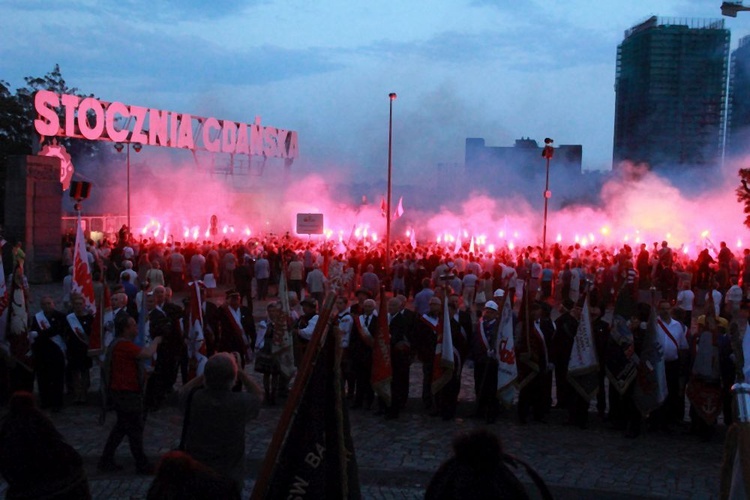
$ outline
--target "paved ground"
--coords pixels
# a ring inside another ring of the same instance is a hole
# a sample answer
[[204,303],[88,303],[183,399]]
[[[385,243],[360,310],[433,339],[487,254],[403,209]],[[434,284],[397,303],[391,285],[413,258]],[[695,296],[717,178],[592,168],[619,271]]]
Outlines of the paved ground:
[[[638,439],[630,440],[611,430],[592,415],[590,429],[584,430],[563,425],[563,412],[552,413],[549,423],[519,426],[512,411],[490,427],[502,438],[506,451],[532,463],[559,498],[711,498],[717,495],[724,430],[707,443],[682,434],[683,429],[670,434],[645,434]],[[458,419],[448,422],[424,415],[414,383],[408,409],[398,421],[386,421],[368,411],[358,410],[352,412],[352,430],[364,498],[420,498],[432,473],[450,453],[450,440],[457,432],[482,426],[483,422],[465,417],[472,411],[471,398],[472,373],[470,368],[464,373]],[[123,472],[102,475],[95,470],[96,463],[115,417],[111,413],[105,426],[97,425],[97,411],[92,393],[90,407],[68,407],[61,413],[51,415],[52,421],[84,458],[94,498],[115,499],[143,499],[151,479],[134,475],[132,461],[125,443],[118,450],[118,461],[127,467]],[[259,418],[249,425],[246,439],[248,479],[245,490],[249,493],[281,411],[278,407],[264,407]],[[149,417],[146,428],[146,450],[154,459],[178,445],[182,417],[172,404]],[[414,365],[411,380],[420,379],[421,366]]]
[[[502,438],[506,451],[531,463],[550,486],[556,498],[570,499],[690,498],[700,499],[717,497],[724,432],[723,426],[709,443],[683,434],[686,428],[678,429],[671,434],[647,433],[634,440],[625,439],[592,414],[590,429],[584,430],[563,425],[565,413],[553,411],[548,423],[520,426],[513,411],[504,416],[490,427]],[[450,455],[450,440],[458,432],[482,426],[484,422],[468,418],[473,408],[473,373],[469,367],[463,373],[458,419],[447,422],[425,415],[418,399],[421,382],[421,366],[412,366],[412,389],[408,408],[397,421],[386,421],[362,410],[351,411],[353,440],[359,465],[363,497],[375,499],[422,498],[426,484],[440,463]],[[100,474],[96,470],[96,462],[115,418],[111,413],[105,426],[97,425],[98,410],[95,406],[95,395],[91,394],[91,406],[69,407],[51,417],[56,426],[84,458],[94,498],[113,499],[143,499],[152,478],[135,476],[127,445],[121,445],[117,460],[127,468],[119,473]],[[281,411],[278,407],[264,407],[258,419],[249,425],[246,437],[248,478],[245,485],[245,494],[250,492]],[[172,403],[149,418],[146,427],[146,450],[154,459],[178,445],[182,418]],[[7,486],[0,482],[0,495]]]

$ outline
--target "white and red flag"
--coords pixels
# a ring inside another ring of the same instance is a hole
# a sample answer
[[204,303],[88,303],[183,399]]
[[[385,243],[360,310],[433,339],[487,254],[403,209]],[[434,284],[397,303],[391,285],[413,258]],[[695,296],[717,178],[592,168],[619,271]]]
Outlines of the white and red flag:
[[394,221],[401,217],[404,213],[403,204],[402,205],[403,197],[400,197],[398,205],[393,215],[393,221]]
[[384,217],[386,217],[387,213],[387,206],[386,202],[385,197],[381,197],[381,202],[380,206],[381,210],[381,215]]
[[76,237],[74,249],[74,271],[72,279],[71,291],[82,296],[84,300],[85,307],[88,312],[94,315],[97,313],[96,309],[93,282],[85,239],[83,233],[81,219],[79,216],[78,220]]
[[518,372],[515,356],[514,336],[513,327],[513,315],[511,305],[506,295],[503,301],[503,306],[497,338],[497,344],[494,349],[498,359],[497,384],[497,394],[500,401],[506,404],[511,404],[515,395],[515,386],[513,385],[517,378]]
[[454,369],[458,369],[455,364],[450,316],[447,293],[446,295],[443,307],[443,314],[438,326],[438,334],[434,356],[433,371],[431,390],[433,394],[437,393],[449,382],[453,375]]
[[203,305],[201,300],[200,285],[197,280],[189,284],[190,288],[190,309],[188,317],[189,324],[187,329],[188,333],[188,344],[189,374],[191,379],[202,374],[204,366],[207,360],[206,353],[206,346],[204,333],[203,310]]

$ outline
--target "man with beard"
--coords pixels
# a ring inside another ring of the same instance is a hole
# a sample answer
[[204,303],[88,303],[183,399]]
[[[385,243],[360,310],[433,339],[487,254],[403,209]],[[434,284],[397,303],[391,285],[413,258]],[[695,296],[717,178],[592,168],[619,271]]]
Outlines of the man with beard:
[[35,362],[41,409],[50,408],[54,411],[58,411],[62,408],[64,391],[66,346],[63,337],[65,332],[66,318],[63,313],[55,309],[54,300],[47,295],[41,298],[41,310],[32,318],[31,329],[32,333],[36,332],[36,338],[32,346],[32,350]]

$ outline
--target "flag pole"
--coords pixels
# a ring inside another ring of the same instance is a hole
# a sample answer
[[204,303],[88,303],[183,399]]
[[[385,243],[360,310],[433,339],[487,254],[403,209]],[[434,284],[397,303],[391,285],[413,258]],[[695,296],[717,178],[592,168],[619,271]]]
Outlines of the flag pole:
[[324,302],[323,307],[295,379],[292,389],[268,448],[262,466],[251,495],[251,500],[260,500],[264,498],[270,486],[269,482],[277,463],[279,454],[284,441],[295,416],[303,394],[321,350],[321,343],[329,326],[329,322],[336,294],[328,293]]
[[393,101],[397,98],[397,94],[393,92],[389,94],[389,126],[388,149],[388,164],[387,187],[386,229],[386,249],[384,259],[384,269],[387,277],[389,274],[390,252],[391,230],[391,208],[392,174],[392,129],[393,107]]

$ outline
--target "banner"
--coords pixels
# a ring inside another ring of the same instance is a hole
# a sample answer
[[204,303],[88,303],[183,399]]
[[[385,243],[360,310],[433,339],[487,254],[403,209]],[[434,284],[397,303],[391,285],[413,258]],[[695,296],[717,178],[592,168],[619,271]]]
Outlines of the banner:
[[294,375],[295,371],[293,349],[293,341],[288,329],[290,318],[290,305],[285,272],[282,269],[278,291],[278,295],[281,303],[281,307],[283,315],[283,320],[274,325],[274,332],[272,348],[272,354],[278,358],[280,369],[283,375],[290,379]]
[[443,313],[442,318],[439,324],[434,357],[431,392],[435,394],[441,390],[453,376],[454,364],[454,354],[447,293],[443,305]]
[[652,306],[639,364],[634,393],[634,402],[644,417],[660,407],[666,398],[667,394],[665,363],[661,346],[658,340],[658,335],[656,321],[655,308]]
[[588,295],[587,294],[582,310],[569,361],[567,379],[570,384],[585,400],[589,401],[595,397],[599,388],[598,376],[599,365],[594,342],[591,324]]
[[513,317],[510,302],[507,295],[503,298],[503,308],[501,316],[497,339],[497,344],[494,348],[498,356],[497,381],[497,396],[500,401],[506,401],[512,398],[515,393],[515,388],[513,384],[516,380],[518,373],[515,356],[515,347],[513,327]]
[[629,359],[625,353],[633,344],[633,336],[628,325],[628,321],[623,317],[619,315],[615,315],[613,319],[613,324],[610,333],[610,338],[606,344],[605,365],[606,375],[610,383],[610,387],[614,388],[622,396],[628,389],[637,376],[637,371],[639,363],[639,358],[634,352]]

